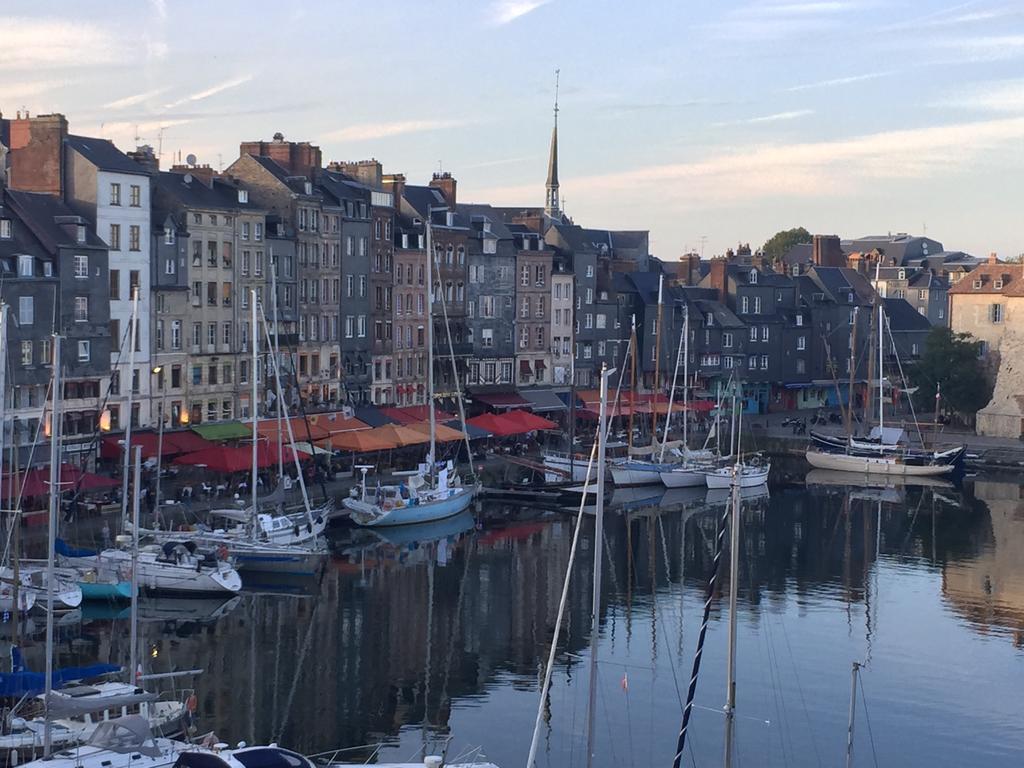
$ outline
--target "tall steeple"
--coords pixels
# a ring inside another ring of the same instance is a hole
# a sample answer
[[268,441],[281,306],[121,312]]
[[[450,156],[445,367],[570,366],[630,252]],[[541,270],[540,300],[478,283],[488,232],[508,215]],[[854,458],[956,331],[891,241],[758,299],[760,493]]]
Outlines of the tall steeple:
[[554,109],[554,124],[551,139],[546,187],[545,206],[545,212],[550,218],[561,219],[559,196],[558,165],[557,138],[558,96],[559,78],[560,70],[556,69],[556,83]]

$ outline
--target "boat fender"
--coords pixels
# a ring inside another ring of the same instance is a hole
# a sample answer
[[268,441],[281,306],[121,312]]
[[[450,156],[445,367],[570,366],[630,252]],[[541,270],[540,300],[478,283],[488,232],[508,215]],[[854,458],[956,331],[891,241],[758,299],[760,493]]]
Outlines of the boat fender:
[[193,693],[187,697],[185,704],[186,711],[191,714],[195,713],[197,709],[197,696]]
[[228,559],[229,552],[228,548],[225,544],[221,544],[218,546],[217,553],[218,559],[225,561]]
[[307,532],[311,534],[312,534],[313,530],[313,526],[312,523],[307,523]]

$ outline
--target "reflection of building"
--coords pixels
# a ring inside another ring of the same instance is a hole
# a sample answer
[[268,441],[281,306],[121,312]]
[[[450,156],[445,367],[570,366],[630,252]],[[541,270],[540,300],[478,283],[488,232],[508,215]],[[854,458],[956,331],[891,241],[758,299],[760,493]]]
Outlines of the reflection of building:
[[966,618],[974,628],[983,633],[1002,630],[1012,632],[1015,644],[1024,646],[1024,490],[1018,483],[976,480],[974,486],[975,496],[987,504],[991,524],[991,540],[978,547],[978,552],[973,558],[947,562],[943,569],[943,594],[957,612]]

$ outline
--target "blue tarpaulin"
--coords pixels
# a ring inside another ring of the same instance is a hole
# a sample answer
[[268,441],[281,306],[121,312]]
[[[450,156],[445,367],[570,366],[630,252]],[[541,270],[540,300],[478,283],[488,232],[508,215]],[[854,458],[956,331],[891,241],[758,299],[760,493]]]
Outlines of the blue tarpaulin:
[[55,541],[55,553],[65,557],[76,558],[80,557],[84,558],[97,556],[97,552],[93,550],[79,548],[75,548],[67,544],[63,539],[57,538]]
[[[11,673],[0,673],[0,696],[20,697],[27,694],[40,693],[45,689],[45,674],[26,671],[20,671]],[[80,667],[72,667],[54,670],[52,681],[53,688],[59,688],[67,683],[120,671],[120,666],[105,664],[95,664],[90,666]]]

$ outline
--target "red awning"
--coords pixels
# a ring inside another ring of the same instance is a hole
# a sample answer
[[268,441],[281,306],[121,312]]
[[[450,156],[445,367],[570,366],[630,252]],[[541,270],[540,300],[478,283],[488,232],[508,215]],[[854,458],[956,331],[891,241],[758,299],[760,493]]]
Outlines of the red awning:
[[166,446],[169,441],[174,448],[174,453],[184,453],[198,451],[216,446],[214,444],[198,435],[190,429],[175,431],[165,431],[163,437],[165,449],[163,453],[167,454]]
[[[212,443],[190,430],[165,431],[161,442],[159,434],[150,430],[133,430],[131,437],[131,445],[142,447],[142,458],[147,459],[161,456],[166,457],[213,447]],[[124,434],[120,435],[110,435],[103,438],[100,445],[100,457],[106,459],[116,459],[123,456]]]
[[[202,466],[212,471],[226,473],[239,472],[251,469],[252,463],[252,446],[236,447],[217,446],[212,448],[183,455],[174,459],[174,464]],[[278,463],[278,453],[276,444],[260,442],[257,447],[257,468],[264,468]],[[285,463],[294,461],[292,449],[286,445],[284,452]],[[308,454],[298,450],[299,460],[308,458]]]
[[543,359],[537,359],[535,362],[535,370],[540,371],[545,370],[546,366]]
[[[381,413],[396,423],[403,425],[413,424],[429,420],[429,411],[427,405],[416,405],[414,406],[380,408]],[[455,415],[444,412],[435,407],[435,417],[438,422],[448,421],[455,418]]]
[[559,429],[559,424],[529,412],[521,410],[515,410],[501,416],[503,418],[517,424],[528,431],[550,430]]
[[511,421],[504,415],[487,413],[466,420],[467,425],[474,426],[485,430],[496,436],[502,437],[520,434],[530,431],[521,427],[518,423]]
[[532,375],[532,369],[529,361],[524,359],[525,360],[520,360],[520,370],[521,374]]
[[[476,394],[472,396],[473,400],[481,403],[495,409],[503,408],[504,409],[528,407],[532,404],[527,400],[515,392],[509,393],[496,393]],[[525,373],[530,373],[529,365],[528,361],[520,361],[526,365]]]
[[[0,485],[0,498],[7,500],[16,499],[20,493],[23,497],[44,496],[49,493],[50,483],[50,472],[49,467],[31,469],[20,474],[16,485],[12,474],[4,471]],[[62,491],[80,491],[84,492],[117,487],[121,482],[111,478],[86,472],[75,466],[68,464],[61,464],[59,481]]]

